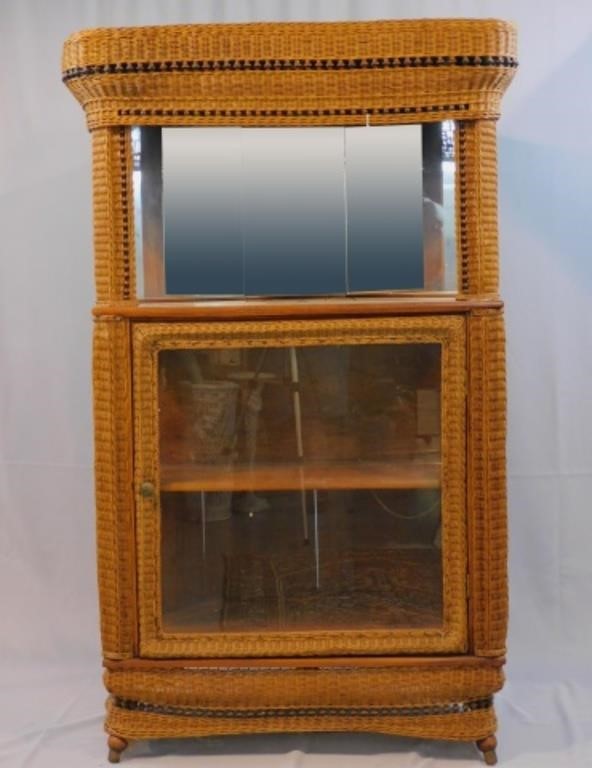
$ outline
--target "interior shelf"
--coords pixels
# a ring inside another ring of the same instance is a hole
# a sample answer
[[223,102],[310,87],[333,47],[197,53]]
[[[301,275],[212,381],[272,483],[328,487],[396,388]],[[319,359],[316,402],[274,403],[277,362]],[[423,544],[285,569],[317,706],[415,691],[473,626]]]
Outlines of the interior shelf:
[[161,466],[160,491],[192,492],[199,491],[233,491],[323,489],[434,489],[440,488],[441,476],[440,462],[403,461],[388,462],[333,462],[273,463],[252,465],[176,464]]

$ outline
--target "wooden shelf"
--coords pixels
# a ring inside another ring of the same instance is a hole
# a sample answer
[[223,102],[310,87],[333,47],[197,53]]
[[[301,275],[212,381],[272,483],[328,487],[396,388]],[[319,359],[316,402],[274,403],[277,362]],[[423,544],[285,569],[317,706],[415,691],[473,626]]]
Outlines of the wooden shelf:
[[185,320],[192,321],[217,319],[226,320],[247,317],[254,319],[293,317],[333,317],[378,316],[429,314],[465,314],[477,309],[497,309],[502,307],[502,302],[496,298],[468,298],[461,295],[440,293],[432,294],[425,292],[407,295],[401,292],[392,295],[372,296],[328,297],[310,298],[217,299],[205,298],[198,300],[193,297],[164,297],[159,300],[131,300],[100,304],[93,309],[94,316],[114,316],[160,320]]
[[259,464],[255,466],[245,465],[224,466],[191,464],[165,465],[161,467],[160,491],[190,492],[201,491],[277,491],[307,489],[435,489],[440,487],[440,464],[436,462],[400,461],[388,462],[322,462]]

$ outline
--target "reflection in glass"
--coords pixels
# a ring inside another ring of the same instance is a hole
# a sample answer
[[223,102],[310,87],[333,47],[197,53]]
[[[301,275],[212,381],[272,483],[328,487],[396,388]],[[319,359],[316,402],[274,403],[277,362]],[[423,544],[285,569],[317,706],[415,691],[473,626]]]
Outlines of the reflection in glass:
[[421,128],[414,125],[401,125],[345,130],[346,184],[349,289],[353,292],[378,291],[388,288],[407,289],[420,289],[424,287]]
[[226,631],[430,627],[442,625],[440,388],[441,384],[441,347],[428,343],[215,350],[171,350],[159,352],[159,408],[163,625],[165,631]]
[[289,129],[239,130],[243,147],[243,164],[242,168],[245,294],[250,295],[304,295],[346,293],[346,279],[343,260],[346,245],[343,206],[343,149],[341,141],[341,129],[333,128]]
[[243,260],[242,201],[236,175],[241,166],[241,147],[239,134],[234,129],[203,129],[202,140],[197,141],[193,130],[164,129],[162,133],[162,182],[166,292],[170,294],[243,294]]
[[239,296],[339,295],[400,290],[453,290],[455,285],[454,210],[454,122],[436,124],[358,127],[290,128],[133,128],[132,135],[134,158],[134,188],[139,282],[145,297],[168,295]]

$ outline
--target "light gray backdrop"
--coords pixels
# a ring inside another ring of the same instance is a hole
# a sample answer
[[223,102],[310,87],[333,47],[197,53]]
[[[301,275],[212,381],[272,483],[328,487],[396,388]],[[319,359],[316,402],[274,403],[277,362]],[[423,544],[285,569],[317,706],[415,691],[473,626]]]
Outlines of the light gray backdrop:
[[[507,687],[499,697],[501,756],[507,766],[592,766],[592,507],[592,250],[592,10],[585,0],[423,0],[194,2],[145,0],[0,0],[0,707],[0,762],[12,767],[99,766],[105,761],[95,582],[90,383],[91,306],[92,302],[90,146],[81,109],[60,82],[60,47],[66,35],[82,27],[212,21],[360,19],[435,16],[496,16],[518,22],[521,68],[505,100],[500,126],[500,215],[503,292],[507,307],[509,382],[509,489],[511,528],[511,623]],[[299,766],[471,765],[471,747],[359,736],[277,737],[134,746],[132,765]]]

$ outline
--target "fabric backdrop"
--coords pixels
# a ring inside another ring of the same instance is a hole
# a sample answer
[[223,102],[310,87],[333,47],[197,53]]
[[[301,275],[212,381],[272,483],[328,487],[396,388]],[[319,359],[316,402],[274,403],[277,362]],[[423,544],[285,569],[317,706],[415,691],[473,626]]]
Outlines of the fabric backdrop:
[[[434,16],[494,16],[517,21],[521,69],[505,98],[499,130],[502,287],[507,309],[509,400],[509,473],[511,616],[507,686],[499,697],[501,759],[507,766],[592,766],[592,320],[591,190],[592,168],[592,10],[588,0],[256,0],[205,2],[172,0],[0,0],[0,763],[13,767],[97,766],[105,763],[94,550],[90,377],[91,307],[93,300],[91,245],[91,154],[82,111],[60,81],[60,48],[67,34],[83,27],[213,21],[370,19]],[[472,747],[367,736],[289,736],[133,746],[130,765],[301,766],[471,765]]]

